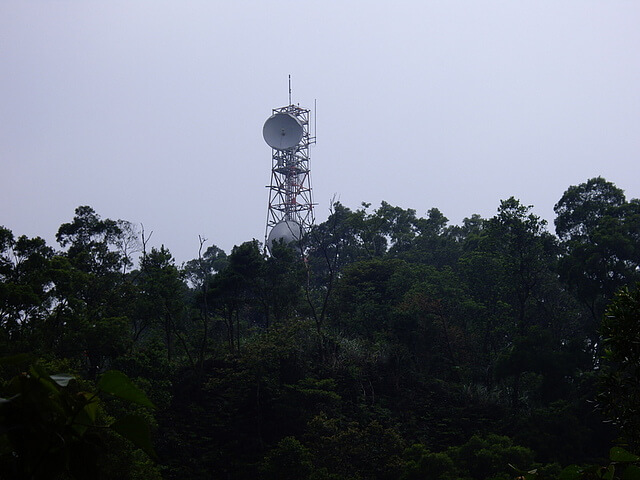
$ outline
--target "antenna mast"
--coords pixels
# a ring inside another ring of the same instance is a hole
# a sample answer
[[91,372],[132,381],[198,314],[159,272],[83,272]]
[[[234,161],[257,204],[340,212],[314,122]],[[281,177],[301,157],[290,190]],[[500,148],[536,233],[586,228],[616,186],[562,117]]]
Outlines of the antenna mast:
[[263,129],[263,137],[272,150],[272,164],[269,196],[265,237],[265,246],[270,249],[274,241],[283,241],[288,244],[298,243],[314,224],[314,217],[309,164],[309,146],[315,143],[315,136],[310,133],[310,110],[291,104],[291,82],[289,74],[289,105],[272,110],[272,115],[265,123]]

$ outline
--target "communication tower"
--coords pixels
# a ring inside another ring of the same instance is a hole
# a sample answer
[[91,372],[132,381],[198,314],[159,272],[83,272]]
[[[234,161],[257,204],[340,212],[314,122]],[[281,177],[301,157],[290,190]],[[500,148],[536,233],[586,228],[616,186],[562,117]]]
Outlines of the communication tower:
[[265,244],[270,250],[274,241],[282,241],[288,244],[298,243],[314,222],[312,194],[309,163],[309,146],[315,143],[315,136],[310,135],[310,110],[291,104],[291,89],[289,88],[289,105],[271,110],[272,114],[266,121],[263,128],[263,138],[272,149],[272,164],[268,206],[265,236]]

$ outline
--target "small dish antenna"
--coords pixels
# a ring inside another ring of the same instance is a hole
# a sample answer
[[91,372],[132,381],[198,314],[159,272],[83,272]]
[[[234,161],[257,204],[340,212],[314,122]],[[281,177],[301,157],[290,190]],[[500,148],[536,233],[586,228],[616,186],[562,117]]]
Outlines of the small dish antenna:
[[263,128],[263,136],[266,143],[271,147],[277,150],[286,150],[294,147],[298,145],[302,139],[304,132],[303,127],[297,118],[287,113],[276,113],[267,119]]

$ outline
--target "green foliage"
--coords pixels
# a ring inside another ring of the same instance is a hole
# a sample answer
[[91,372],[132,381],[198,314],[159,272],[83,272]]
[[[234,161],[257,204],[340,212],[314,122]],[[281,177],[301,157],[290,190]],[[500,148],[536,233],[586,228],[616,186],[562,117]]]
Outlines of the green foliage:
[[159,249],[153,248],[149,254],[143,256],[140,263],[140,270],[135,277],[135,284],[139,291],[136,304],[136,308],[132,314],[135,319],[135,338],[139,338],[155,334],[162,336],[165,344],[167,358],[170,362],[177,353],[178,348],[182,348],[182,353],[188,356],[189,352],[185,344],[183,335],[186,328],[185,321],[185,296],[187,288],[169,250],[163,246]]
[[415,444],[404,451],[405,464],[404,469],[400,480],[419,480],[428,478],[446,480],[458,478],[455,464],[451,457],[445,453],[436,453],[430,452],[423,444]]
[[263,460],[261,469],[265,480],[307,480],[310,476],[313,470],[313,466],[311,460],[311,454],[307,448],[303,445],[294,437],[286,437],[278,443],[276,447],[267,454]]
[[640,451],[640,412],[637,407],[640,403],[640,283],[632,289],[624,288],[617,293],[604,318],[601,328],[604,350],[601,389],[599,397],[599,401],[607,416],[619,426],[622,438],[636,451]]
[[494,478],[509,478],[511,472],[509,465],[513,465],[517,468],[525,468],[533,464],[534,452],[526,448],[514,445],[511,439],[507,437],[492,434],[485,437],[474,436],[465,444],[459,447],[453,447],[448,450],[448,454],[454,461],[464,476],[479,480]]
[[597,325],[605,310],[607,304],[619,288],[640,280],[640,246],[638,234],[640,230],[640,203],[636,200],[627,201],[623,191],[601,177],[597,177],[577,186],[573,186],[568,189],[555,207],[557,217],[555,221],[557,234],[564,243],[566,254],[560,259],[559,268],[561,276],[591,311],[594,322],[592,328],[594,343]]
[[[101,218],[91,207],[78,207],[72,220],[61,226],[56,237],[65,251],[55,252],[40,238],[17,237],[0,227],[0,351],[17,355],[0,367],[3,392],[23,386],[28,395],[3,393],[2,413],[33,397],[32,409],[50,409],[40,420],[52,431],[50,447],[77,452],[58,456],[61,478],[80,474],[63,465],[82,464],[77,458],[98,459],[90,465],[105,478],[160,478],[160,471],[139,448],[150,452],[153,432],[164,479],[254,478],[305,478],[310,480],[421,479],[558,478],[560,464],[597,465],[617,434],[630,454],[636,454],[637,314],[635,290],[622,291],[600,328],[604,306],[617,290],[639,279],[640,200],[626,200],[622,191],[600,177],[568,189],[557,204],[556,238],[531,208],[513,197],[503,200],[491,219],[473,215],[454,227],[437,208],[428,208],[426,216],[384,202],[375,210],[367,203],[353,210],[335,201],[326,221],[313,227],[301,252],[279,244],[267,255],[255,239],[235,247],[229,255],[202,239],[197,258],[179,267],[166,247],[148,249],[129,222]],[[575,467],[564,472],[633,478],[637,463],[614,451],[610,465],[600,468]],[[31,358],[40,358],[47,371],[73,372],[52,377],[15,370]],[[617,433],[592,406],[600,376],[602,411],[620,427]],[[13,451],[8,439],[26,430],[0,430],[2,454]],[[141,252],[138,268],[132,271],[135,251]],[[26,456],[3,456],[10,463]],[[28,421],[16,414],[8,420]],[[598,349],[607,349],[600,363]],[[151,402],[160,408],[150,414]]]
[[[563,469],[558,476],[558,480],[636,480],[640,479],[640,457],[631,453],[620,447],[612,447],[609,453],[610,462],[606,465],[588,465],[584,466],[574,465],[570,465]],[[530,477],[535,480],[536,477]]]
[[113,370],[103,374],[97,384],[97,388],[104,393],[115,396],[132,403],[136,403],[149,408],[156,408],[143,392],[134,385],[124,373]]
[[566,240],[572,238],[588,238],[593,230],[600,223],[601,219],[610,213],[612,209],[622,206],[626,201],[623,191],[601,177],[595,177],[577,186],[569,187],[555,206],[554,210],[557,216],[555,221],[556,231],[561,240]]
[[171,399],[171,387],[176,365],[168,362],[165,345],[160,338],[154,336],[143,345],[138,345],[136,349],[118,357],[112,364],[113,368],[123,372],[145,391],[152,402],[161,410],[169,407]]
[[102,220],[98,214],[89,206],[81,206],[75,209],[75,216],[72,222],[61,225],[56,235],[56,240],[64,247],[69,246],[68,257],[78,269],[87,273],[102,274],[119,270],[124,262],[123,257],[114,248],[122,238],[124,233],[119,222],[108,219]]
[[383,426],[375,420],[365,424],[354,422],[344,422],[337,418],[330,418],[324,415],[320,415],[312,419],[305,434],[305,444],[313,455],[315,468],[326,471],[345,479],[397,479],[401,471],[402,465],[401,455],[403,448],[403,441],[395,429]]
[[[63,374],[49,375],[39,364],[32,364],[27,373],[20,373],[1,386],[4,399],[0,398],[0,469],[12,478],[57,478],[67,475],[73,478],[82,479],[97,475],[100,470],[100,457],[107,453],[105,447],[105,429],[111,429],[151,456],[155,457],[146,422],[139,417],[133,416],[112,421],[105,415],[100,395],[109,394],[125,400],[152,406],[142,391],[133,386],[127,377],[118,372],[106,372],[94,390],[84,390],[76,383],[73,375]],[[4,362],[16,363],[16,359],[8,359]]]
[[389,260],[373,259],[352,264],[346,268],[336,288],[336,302],[333,306],[335,312],[333,316],[336,326],[352,335],[369,336],[378,331],[383,331],[389,329],[391,308],[399,302],[398,293],[392,284],[393,278],[402,266],[402,262],[398,260]]
[[536,460],[543,462],[555,462],[564,465],[574,462],[579,458],[586,462],[598,461],[609,448],[612,437],[611,426],[603,422],[603,417],[593,410],[593,386],[589,386],[589,396],[581,401],[562,399],[533,408],[528,415],[514,417],[509,420],[511,436],[518,444],[526,446],[536,452]]
[[225,269],[228,264],[227,254],[215,245],[210,245],[205,251],[200,258],[191,260],[186,263],[183,268],[185,276],[190,283],[195,286],[199,286],[209,281],[213,275]]
[[[465,479],[487,480],[492,479],[511,479],[515,472],[531,473],[533,470],[519,470],[534,466],[533,459],[533,452],[526,448],[515,445],[509,437],[492,434],[485,437],[474,436],[466,443],[460,446],[448,448],[445,452],[431,452],[422,444],[415,444],[404,451],[405,465],[401,480],[435,479],[442,480]],[[553,470],[546,467],[547,471]]]
[[[0,350],[7,354],[28,350],[32,332],[39,330],[46,319],[54,299],[50,287],[52,276],[51,267],[53,252],[40,237],[30,239],[22,235],[16,240],[10,230],[0,227]],[[40,337],[37,347],[42,348]]]

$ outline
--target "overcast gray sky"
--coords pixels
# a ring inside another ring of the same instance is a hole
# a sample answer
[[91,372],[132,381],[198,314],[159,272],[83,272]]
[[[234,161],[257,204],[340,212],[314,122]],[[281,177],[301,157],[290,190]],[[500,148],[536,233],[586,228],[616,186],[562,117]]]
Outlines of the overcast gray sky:
[[199,234],[228,252],[233,245],[264,236],[271,151],[262,138],[262,126],[273,108],[288,104],[287,75],[292,74],[293,102],[311,109],[317,98],[317,145],[311,148],[311,171],[318,222],[326,219],[332,196],[353,209],[365,201],[377,206],[382,200],[424,214],[437,206],[453,225],[474,213],[490,218],[502,200],[512,195],[534,206],[534,212],[552,222],[554,205],[567,187],[601,175],[623,188],[629,198],[640,198],[640,1],[326,1],[53,1],[1,0],[0,7],[0,222],[18,235],[41,236],[56,247],[54,236],[60,224],[71,220],[76,206],[90,205],[103,217],[128,220],[153,231],[152,245],[166,244],[180,263],[197,256]]

